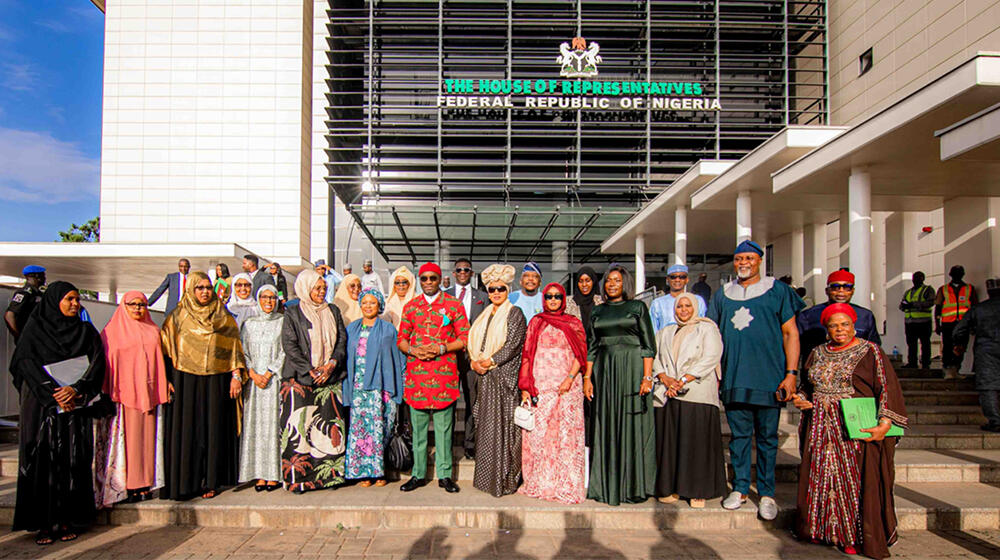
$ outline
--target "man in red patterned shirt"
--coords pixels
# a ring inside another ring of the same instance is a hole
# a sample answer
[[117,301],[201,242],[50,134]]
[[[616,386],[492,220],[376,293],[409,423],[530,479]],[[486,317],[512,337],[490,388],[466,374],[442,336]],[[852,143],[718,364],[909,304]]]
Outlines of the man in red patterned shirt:
[[434,423],[436,456],[435,467],[440,486],[450,493],[459,492],[459,488],[452,478],[452,437],[454,421],[453,405],[460,395],[460,380],[457,369],[457,353],[465,349],[470,328],[462,302],[440,290],[442,271],[435,263],[427,263],[419,268],[418,279],[423,293],[407,303],[403,310],[399,328],[398,347],[408,357],[404,386],[404,399],[411,409],[414,462],[411,479],[401,486],[401,491],[408,492],[426,485],[427,451],[427,433],[430,422]]

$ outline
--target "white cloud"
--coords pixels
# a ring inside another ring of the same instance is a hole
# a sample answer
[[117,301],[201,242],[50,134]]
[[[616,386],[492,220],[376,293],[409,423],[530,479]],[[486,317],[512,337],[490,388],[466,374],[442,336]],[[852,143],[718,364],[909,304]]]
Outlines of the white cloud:
[[38,25],[57,33],[69,33],[74,30],[67,24],[56,20],[41,20],[34,22]]
[[18,64],[5,62],[0,65],[0,84],[9,89],[19,91],[28,91],[34,89],[39,77],[38,73],[32,68],[30,64]]
[[100,175],[100,159],[87,157],[76,144],[59,140],[47,133],[18,130],[0,127],[0,199],[31,202],[56,203],[90,199],[99,193]]

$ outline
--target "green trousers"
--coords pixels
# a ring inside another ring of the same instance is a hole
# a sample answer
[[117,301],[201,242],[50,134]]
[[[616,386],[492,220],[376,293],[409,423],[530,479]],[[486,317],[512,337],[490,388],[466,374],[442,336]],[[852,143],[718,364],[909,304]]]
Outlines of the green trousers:
[[432,417],[435,431],[435,459],[436,477],[440,479],[452,477],[452,438],[454,423],[453,405],[440,410],[411,408],[412,436],[414,463],[412,470],[412,476],[420,479],[427,479],[427,446],[428,440],[427,433]]

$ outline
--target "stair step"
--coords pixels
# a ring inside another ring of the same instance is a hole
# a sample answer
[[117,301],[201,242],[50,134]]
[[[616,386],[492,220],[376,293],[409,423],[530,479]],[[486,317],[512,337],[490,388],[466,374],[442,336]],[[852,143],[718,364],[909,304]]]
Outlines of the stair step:
[[964,391],[954,390],[941,391],[931,390],[923,390],[919,391],[908,391],[904,394],[906,406],[923,405],[976,405],[980,402],[978,392],[971,390]]
[[[642,503],[613,507],[591,501],[573,505],[555,504],[518,495],[495,498],[476,490],[467,482],[459,495],[447,495],[433,484],[409,493],[400,493],[396,483],[382,488],[351,486],[296,495],[284,491],[260,494],[246,488],[224,492],[212,500],[195,499],[187,502],[154,501],[121,505],[99,514],[99,524],[146,526],[155,525],[180,525],[209,527],[330,528],[338,527],[427,529],[432,527],[565,529],[570,528],[678,530],[791,528],[794,523],[796,484],[780,483],[775,496],[782,511],[775,522],[763,522],[757,517],[756,496],[738,511],[723,510],[718,499],[709,500],[705,509],[692,509],[684,502],[666,505],[650,499]],[[907,483],[896,484],[896,510],[900,530],[970,530],[997,529],[1000,524],[1000,488],[982,483]],[[10,524],[13,518],[14,490],[0,492],[0,523]],[[0,479],[0,487],[12,488],[12,479]]]
[[975,391],[975,381],[974,377],[963,376],[958,378],[949,379],[939,378],[900,378],[901,386],[905,395],[912,391]]
[[943,379],[944,375],[943,369],[935,368],[928,369],[918,368],[909,368],[895,367],[896,375],[901,379]]

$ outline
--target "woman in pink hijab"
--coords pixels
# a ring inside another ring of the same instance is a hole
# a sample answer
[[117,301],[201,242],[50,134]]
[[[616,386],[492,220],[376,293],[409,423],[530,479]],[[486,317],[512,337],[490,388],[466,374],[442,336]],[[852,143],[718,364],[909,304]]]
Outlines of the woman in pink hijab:
[[139,290],[126,293],[111,319],[101,334],[107,362],[104,390],[117,405],[117,413],[109,425],[106,473],[103,482],[103,492],[98,497],[99,505],[108,506],[127,498],[130,502],[151,499],[153,490],[163,485],[162,462],[162,439],[159,406],[167,402],[172,391],[166,377],[166,370],[161,348],[159,328],[150,317],[147,298]]

